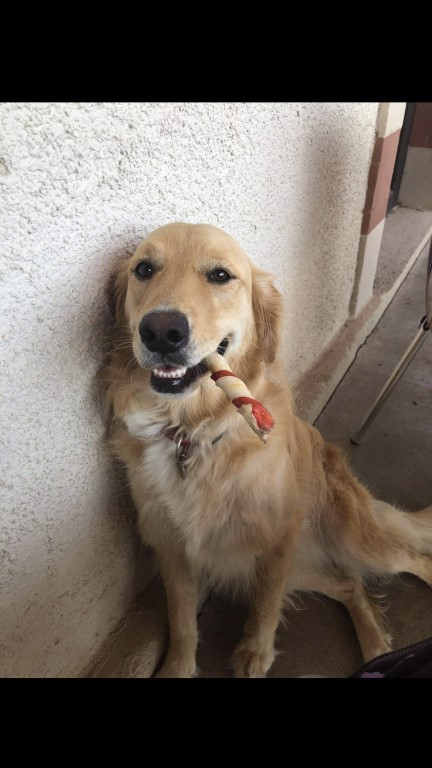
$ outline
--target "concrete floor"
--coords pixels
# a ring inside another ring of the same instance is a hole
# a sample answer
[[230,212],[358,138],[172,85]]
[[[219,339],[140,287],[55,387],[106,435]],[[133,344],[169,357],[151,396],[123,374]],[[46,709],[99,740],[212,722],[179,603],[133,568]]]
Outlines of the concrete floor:
[[[351,445],[350,438],[416,332],[424,307],[427,249],[426,247],[376,328],[371,334],[316,423],[325,438],[340,445],[345,451],[355,472],[376,496],[412,511],[432,504],[432,477],[430,457],[432,441],[432,336],[427,339],[359,446]],[[286,623],[278,629],[276,647],[280,650],[268,677],[295,677],[306,674],[340,677],[348,675],[362,664],[359,646],[348,614],[340,604],[324,597],[305,596],[297,610],[286,611]],[[101,661],[90,674],[97,677],[150,676],[161,652],[161,633],[165,624],[160,614],[161,596],[160,585],[155,584],[152,595],[130,615],[100,656]],[[240,636],[246,615],[245,607],[213,597],[199,618],[200,639],[198,662],[201,677],[230,677],[229,658]],[[385,586],[388,625],[394,638],[394,649],[432,636],[432,591],[416,578],[406,575]]]

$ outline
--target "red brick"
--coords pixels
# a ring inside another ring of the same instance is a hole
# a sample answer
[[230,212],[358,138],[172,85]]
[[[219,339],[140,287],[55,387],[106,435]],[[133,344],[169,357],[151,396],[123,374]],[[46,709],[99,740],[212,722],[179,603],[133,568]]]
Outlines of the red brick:
[[370,167],[363,219],[361,234],[368,234],[386,215],[391,180],[393,172],[400,135],[400,129],[384,138],[378,137],[376,140]]

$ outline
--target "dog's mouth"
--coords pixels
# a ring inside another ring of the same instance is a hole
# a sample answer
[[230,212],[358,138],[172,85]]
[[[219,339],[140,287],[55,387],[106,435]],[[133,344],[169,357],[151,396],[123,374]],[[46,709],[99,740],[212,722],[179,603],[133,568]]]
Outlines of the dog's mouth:
[[[156,392],[166,394],[175,394],[180,393],[187,389],[192,383],[197,381],[200,377],[209,372],[208,367],[202,362],[190,368],[180,366],[158,365],[152,369],[150,381],[151,386]],[[218,346],[217,352],[223,356],[229,343],[225,337]]]

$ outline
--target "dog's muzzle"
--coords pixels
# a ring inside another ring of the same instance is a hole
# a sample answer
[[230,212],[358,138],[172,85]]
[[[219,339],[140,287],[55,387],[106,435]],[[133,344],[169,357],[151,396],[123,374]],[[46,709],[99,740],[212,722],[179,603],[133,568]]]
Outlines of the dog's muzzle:
[[199,376],[206,372],[197,366],[190,368],[183,365],[183,355],[190,336],[188,319],[184,314],[176,310],[169,311],[157,310],[144,315],[139,326],[139,332],[142,343],[155,359],[159,358],[161,362],[152,368],[151,385],[157,392],[175,394],[184,390]]

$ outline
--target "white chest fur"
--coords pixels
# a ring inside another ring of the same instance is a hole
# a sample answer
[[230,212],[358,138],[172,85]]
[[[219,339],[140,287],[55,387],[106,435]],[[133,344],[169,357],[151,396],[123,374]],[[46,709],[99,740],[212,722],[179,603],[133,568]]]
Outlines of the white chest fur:
[[171,532],[183,543],[188,559],[214,582],[237,582],[247,580],[253,571],[255,564],[255,553],[245,546],[245,527],[249,524],[243,513],[242,502],[248,495],[241,492],[241,483],[227,471],[227,444],[225,436],[213,444],[205,446],[198,444],[189,448],[184,479],[179,473],[176,461],[177,444],[164,435],[160,423],[150,422],[145,414],[131,414],[125,420],[131,434],[146,442],[138,478],[132,479],[135,500],[139,500],[138,508],[142,533],[154,545],[168,523]]

